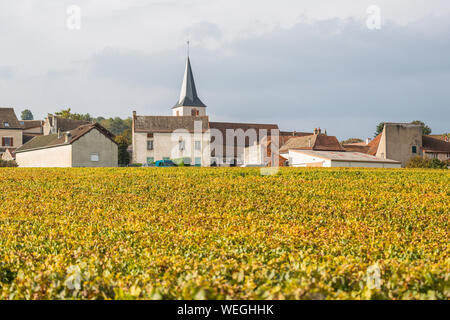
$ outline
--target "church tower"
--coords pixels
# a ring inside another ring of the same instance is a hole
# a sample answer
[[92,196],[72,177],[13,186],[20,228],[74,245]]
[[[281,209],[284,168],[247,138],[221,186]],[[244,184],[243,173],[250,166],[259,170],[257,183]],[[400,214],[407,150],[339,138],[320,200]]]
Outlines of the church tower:
[[206,106],[200,99],[197,94],[194,78],[189,57],[189,54],[187,58],[185,73],[181,90],[180,97],[176,105],[172,108],[173,116],[206,116]]

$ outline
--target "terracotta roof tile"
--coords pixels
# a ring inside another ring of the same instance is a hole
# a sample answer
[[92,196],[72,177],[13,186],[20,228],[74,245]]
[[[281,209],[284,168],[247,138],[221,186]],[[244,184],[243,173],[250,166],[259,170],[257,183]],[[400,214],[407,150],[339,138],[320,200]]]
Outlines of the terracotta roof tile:
[[280,152],[286,152],[290,149],[312,150],[323,151],[346,151],[341,145],[335,136],[328,136],[324,134],[320,134],[318,135],[312,135],[300,137],[291,138],[281,147]]
[[381,132],[379,135],[378,135],[372,140],[368,143],[369,148],[367,152],[369,154],[375,156],[378,150],[378,147],[381,140],[382,134]]

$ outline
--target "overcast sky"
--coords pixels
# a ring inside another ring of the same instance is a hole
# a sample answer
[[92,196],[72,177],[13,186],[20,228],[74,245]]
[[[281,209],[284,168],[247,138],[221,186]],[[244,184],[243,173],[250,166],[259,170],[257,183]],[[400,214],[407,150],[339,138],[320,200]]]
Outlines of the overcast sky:
[[[129,117],[134,109],[141,115],[168,115],[178,98],[184,70],[187,38],[191,40],[191,59],[199,96],[207,104],[210,121],[229,121],[275,123],[285,130],[310,131],[319,126],[341,139],[351,137],[372,137],[376,123],[383,121],[407,122],[418,119],[430,125],[435,133],[450,132],[450,1],[446,0],[307,0],[176,0],[71,0],[0,0],[0,106],[13,106],[19,116],[22,109],[29,108],[37,118],[70,106],[75,112],[107,117]],[[381,30],[370,30],[366,24],[369,5],[377,5],[381,10]],[[67,25],[67,8],[72,5],[81,7],[81,29],[70,30]]]

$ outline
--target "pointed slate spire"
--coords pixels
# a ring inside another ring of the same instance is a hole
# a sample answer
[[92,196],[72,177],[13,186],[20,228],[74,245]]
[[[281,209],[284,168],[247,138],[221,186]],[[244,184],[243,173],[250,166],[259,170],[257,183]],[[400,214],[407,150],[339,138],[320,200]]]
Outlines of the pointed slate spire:
[[207,107],[200,99],[197,94],[194,78],[190,62],[189,55],[187,59],[185,72],[182,86],[180,96],[178,103],[173,108],[184,106]]

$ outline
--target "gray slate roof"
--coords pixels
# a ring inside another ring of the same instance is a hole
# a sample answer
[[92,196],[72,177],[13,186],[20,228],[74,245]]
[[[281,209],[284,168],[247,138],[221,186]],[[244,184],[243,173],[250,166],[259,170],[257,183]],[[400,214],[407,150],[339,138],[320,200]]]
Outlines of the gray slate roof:
[[[0,129],[4,128],[5,129],[21,129],[22,127],[17,118],[13,108],[0,108]],[[5,125],[7,123],[9,126]]]
[[76,120],[63,118],[56,116],[54,116],[54,117],[56,121],[57,129],[58,129],[62,132],[65,131],[69,131],[77,128],[82,125],[90,124],[90,122],[88,121],[80,120]]
[[66,140],[65,133],[62,133],[58,138],[58,134],[53,134],[41,136],[37,136],[32,139],[17,149],[16,152],[17,153],[33,150],[46,148],[59,146],[72,144],[73,143],[93,129],[97,129],[101,133],[114,142],[114,135],[98,123],[94,124],[89,124],[80,126],[68,132],[70,133],[68,142],[64,141]]
[[437,139],[433,137],[425,135],[422,138],[422,142],[423,148],[424,150],[429,152],[444,153],[449,153],[450,155],[450,142],[447,142],[443,140]]
[[39,120],[21,120],[23,129],[29,129],[33,128],[42,127],[43,123],[43,121]]
[[202,126],[202,132],[208,131],[209,125],[208,116],[134,116],[134,132],[161,133],[170,133],[178,129],[184,129],[190,132],[194,132],[195,126],[195,121],[200,121]]
[[191,66],[189,56],[186,63],[186,68],[184,77],[181,91],[179,100],[173,108],[176,108],[181,106],[202,107],[206,107],[206,105],[202,102],[198,96],[196,88],[193,74]]

